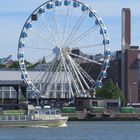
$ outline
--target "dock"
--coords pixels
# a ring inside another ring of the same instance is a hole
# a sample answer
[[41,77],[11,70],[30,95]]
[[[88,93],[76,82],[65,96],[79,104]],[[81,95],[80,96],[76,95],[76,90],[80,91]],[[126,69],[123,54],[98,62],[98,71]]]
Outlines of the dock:
[[118,112],[110,113],[94,113],[78,111],[74,113],[62,113],[63,116],[67,116],[69,117],[69,121],[131,121],[140,120],[140,113],[122,113]]

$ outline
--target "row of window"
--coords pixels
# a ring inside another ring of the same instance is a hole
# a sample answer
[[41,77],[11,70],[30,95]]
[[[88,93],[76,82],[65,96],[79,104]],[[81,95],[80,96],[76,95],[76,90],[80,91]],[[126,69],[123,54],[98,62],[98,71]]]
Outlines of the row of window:
[[[52,85],[51,86],[49,94],[49,98],[56,98],[54,97],[58,98],[56,97],[61,98],[61,97],[64,98],[69,98],[70,94],[69,96],[69,86],[63,87],[62,87],[62,84],[59,84],[55,86],[54,84]],[[0,99],[6,98],[10,99],[9,98],[15,99],[17,98],[17,94],[17,93],[13,87],[0,87]],[[27,92],[28,98],[31,98],[32,92],[30,89],[27,89]],[[22,93],[19,87],[19,95],[18,97],[21,98],[23,97]],[[62,93],[62,88],[63,88],[63,92]]]

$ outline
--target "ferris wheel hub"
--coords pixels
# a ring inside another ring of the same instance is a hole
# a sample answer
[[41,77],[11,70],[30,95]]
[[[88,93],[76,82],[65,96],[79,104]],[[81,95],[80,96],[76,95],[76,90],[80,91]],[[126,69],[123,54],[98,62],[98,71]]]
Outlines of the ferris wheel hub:
[[57,57],[60,53],[61,51],[61,48],[56,46],[57,47],[53,48],[53,55],[54,53]]

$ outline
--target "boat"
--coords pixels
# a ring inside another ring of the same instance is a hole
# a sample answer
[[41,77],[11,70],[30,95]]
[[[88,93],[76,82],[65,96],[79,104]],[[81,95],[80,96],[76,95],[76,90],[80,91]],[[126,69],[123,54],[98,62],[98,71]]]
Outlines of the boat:
[[5,114],[7,113],[0,114],[0,127],[62,127],[67,126],[66,121],[67,123],[68,117],[66,116],[61,116],[61,114],[59,110],[57,109],[52,109],[48,106],[43,108],[39,107],[40,106],[34,107],[30,105],[28,108],[28,111],[26,115],[22,113],[21,114],[17,113],[18,114],[13,113]]

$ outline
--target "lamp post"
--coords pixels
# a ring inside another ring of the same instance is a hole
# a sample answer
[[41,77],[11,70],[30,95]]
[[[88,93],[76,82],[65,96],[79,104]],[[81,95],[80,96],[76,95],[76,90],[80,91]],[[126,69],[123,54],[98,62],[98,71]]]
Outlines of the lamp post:
[[130,87],[129,92],[129,97],[130,107],[132,104],[132,91]]

